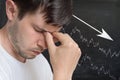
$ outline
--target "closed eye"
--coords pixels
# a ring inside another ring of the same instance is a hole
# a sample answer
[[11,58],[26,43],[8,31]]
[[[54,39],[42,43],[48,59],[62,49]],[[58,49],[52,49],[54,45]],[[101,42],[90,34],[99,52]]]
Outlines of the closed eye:
[[34,30],[39,33],[42,33],[47,32],[45,30],[40,28],[35,25],[32,25]]
[[33,29],[37,32],[42,33],[46,32],[43,30],[39,30],[41,29],[37,30],[39,29]]

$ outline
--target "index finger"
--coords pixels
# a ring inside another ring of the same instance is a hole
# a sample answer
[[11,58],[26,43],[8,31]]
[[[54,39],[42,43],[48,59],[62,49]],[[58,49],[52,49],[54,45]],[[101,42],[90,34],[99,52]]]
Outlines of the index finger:
[[59,42],[60,40],[61,44],[68,43],[70,41],[74,42],[74,41],[69,35],[65,33],[65,34],[59,32],[55,32],[51,34],[53,34],[53,38],[54,36]]
[[46,32],[44,33],[46,42],[48,47],[49,53],[53,53],[53,51],[54,51],[56,46],[55,45],[54,41],[53,40],[53,36],[50,34],[52,33]]

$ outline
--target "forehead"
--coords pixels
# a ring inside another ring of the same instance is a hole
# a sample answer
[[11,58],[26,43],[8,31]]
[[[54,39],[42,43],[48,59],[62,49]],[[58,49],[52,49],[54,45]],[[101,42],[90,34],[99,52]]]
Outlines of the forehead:
[[41,13],[38,11],[32,14],[28,14],[24,17],[26,21],[27,19],[30,24],[45,30],[46,31],[53,32],[58,31],[63,27],[61,26],[51,24],[53,23],[50,24],[46,23],[44,16],[44,13]]

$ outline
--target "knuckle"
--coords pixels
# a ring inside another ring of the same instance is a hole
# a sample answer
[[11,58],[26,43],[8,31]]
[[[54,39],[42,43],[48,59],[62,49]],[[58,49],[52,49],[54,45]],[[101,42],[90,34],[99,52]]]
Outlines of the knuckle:
[[78,49],[76,50],[79,56],[80,54],[81,56],[81,49],[80,48],[76,48]]
[[70,42],[66,44],[70,47],[74,47],[74,44],[71,42]]
[[68,36],[67,32],[66,34],[65,32],[64,35]]
[[69,34],[65,33],[64,35],[68,38],[70,37]]
[[79,46],[76,42],[75,46],[78,48],[79,48]]

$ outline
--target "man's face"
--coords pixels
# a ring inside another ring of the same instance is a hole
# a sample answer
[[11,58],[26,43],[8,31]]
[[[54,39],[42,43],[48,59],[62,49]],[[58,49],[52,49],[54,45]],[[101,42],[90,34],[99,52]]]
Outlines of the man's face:
[[10,37],[11,42],[14,47],[16,51],[17,55],[27,59],[35,58],[34,57],[42,52],[43,52],[43,50],[47,48],[47,46],[44,34],[44,30],[51,32],[58,31],[60,30],[60,27],[52,26],[48,24],[46,24],[44,20],[43,15],[38,12],[35,12],[37,13],[30,15],[32,14],[29,14],[25,15],[25,16],[22,20],[16,19],[13,24],[9,29]]

